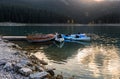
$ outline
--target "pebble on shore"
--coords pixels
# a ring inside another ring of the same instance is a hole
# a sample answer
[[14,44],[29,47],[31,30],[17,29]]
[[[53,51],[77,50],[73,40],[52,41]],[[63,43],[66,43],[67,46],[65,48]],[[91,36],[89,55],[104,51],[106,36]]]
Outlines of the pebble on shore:
[[0,40],[0,51],[1,49],[0,54],[0,79],[42,79],[40,78],[47,79],[63,79],[63,77],[64,76],[60,75],[55,76],[54,70],[55,70],[54,68],[48,69],[44,66],[49,64],[43,60],[41,60],[37,59],[34,55],[30,56],[28,56],[23,52],[25,51],[21,51],[19,46],[14,44],[14,43],[5,42],[2,40]]

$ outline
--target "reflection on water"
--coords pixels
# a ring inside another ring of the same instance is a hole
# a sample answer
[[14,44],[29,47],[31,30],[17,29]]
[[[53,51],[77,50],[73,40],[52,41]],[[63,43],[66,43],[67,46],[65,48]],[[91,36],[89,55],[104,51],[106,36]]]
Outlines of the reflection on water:
[[[36,57],[38,57],[40,59],[44,58],[45,60],[49,62],[49,67],[54,67],[58,70],[55,72],[60,73],[62,71],[67,76],[71,75],[75,75],[76,77],[76,79],[81,78],[86,79],[91,78],[91,79],[95,78],[99,79],[103,78],[104,79],[119,79],[120,75],[120,59],[118,53],[119,53],[118,49],[114,46],[108,46],[100,45],[100,46],[92,44],[92,45],[84,47],[84,46],[79,45],[75,44],[70,46],[68,43],[66,46],[61,49],[62,48],[57,48],[53,46],[50,47],[44,50],[39,50],[35,53]],[[74,45],[74,49],[73,47]]]
[[87,66],[92,73],[93,71],[93,76],[97,78],[101,77],[99,76],[104,76],[105,79],[119,79],[120,73],[120,61],[119,61],[120,59],[118,55],[118,53],[119,53],[117,48],[114,46],[101,46],[103,45],[99,46],[93,45],[94,46],[87,47],[82,50],[79,49],[78,52],[78,56],[77,54],[78,60],[78,62],[82,64]]
[[34,44],[24,43],[22,44],[21,42],[20,44],[24,50],[28,51],[30,54],[34,54],[37,58],[46,60],[49,64],[48,63],[48,67],[54,67],[58,70],[54,71],[57,73],[61,73],[62,71],[65,76],[69,76],[74,75],[76,79],[119,79],[120,75],[120,55],[119,38],[110,37],[103,35],[101,36],[97,35],[93,35],[93,39],[94,38],[92,42],[86,44],[86,42],[79,44],[81,43],[64,43],[64,46],[61,48],[58,47],[53,44],[47,45]]
[[[82,47],[84,46],[79,44],[73,43],[65,43],[63,47],[61,48],[54,46],[54,45],[44,50],[44,52],[48,58],[54,60],[54,62],[58,61],[56,62],[61,61],[59,62],[64,61],[70,57],[76,54],[77,54],[77,49],[81,48]],[[74,49],[73,47],[74,45]]]

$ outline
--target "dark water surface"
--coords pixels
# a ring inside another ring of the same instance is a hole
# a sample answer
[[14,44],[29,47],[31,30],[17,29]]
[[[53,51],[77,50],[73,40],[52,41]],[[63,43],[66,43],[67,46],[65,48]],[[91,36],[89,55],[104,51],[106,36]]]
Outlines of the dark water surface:
[[68,34],[66,33],[76,33],[81,32],[79,33],[84,33],[88,34],[92,38],[91,42],[87,42],[71,43],[64,43],[64,46],[61,48],[58,47],[54,44],[45,45],[37,44],[31,44],[24,41],[14,42],[19,45],[25,50],[27,51],[31,54],[33,54],[40,59],[44,58],[49,64],[48,67],[55,67],[57,70],[54,72],[64,74],[66,77],[74,75],[76,79],[119,79],[120,77],[120,27],[118,26],[0,26],[0,34],[5,35],[26,35],[32,33],[54,33],[56,32]]

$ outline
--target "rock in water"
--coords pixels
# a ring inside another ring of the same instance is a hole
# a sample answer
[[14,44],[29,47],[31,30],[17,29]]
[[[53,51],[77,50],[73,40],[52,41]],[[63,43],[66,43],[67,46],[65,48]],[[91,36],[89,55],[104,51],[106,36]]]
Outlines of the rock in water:
[[21,68],[19,71],[22,75],[27,76],[31,74],[32,72],[32,70],[28,68]]
[[39,60],[42,65],[48,65],[48,63],[42,59],[43,60]]
[[16,52],[12,55],[20,55],[19,52]]
[[56,79],[63,79],[63,76],[61,75],[57,75]]
[[39,66],[38,66],[36,66],[36,69],[41,72],[45,70],[41,67]]
[[55,74],[53,70],[47,70],[48,73],[52,76],[56,75]]
[[0,59],[0,66],[3,65],[4,65],[8,62],[7,61],[6,59],[2,59],[1,61]]
[[42,72],[37,72],[33,74],[30,74],[29,78],[32,79],[39,79],[43,78],[48,75],[48,73],[44,71]]
[[14,65],[14,71],[17,71],[26,65],[22,65],[21,63],[18,63]]
[[22,68],[28,65],[29,63],[30,65],[30,61],[26,60],[20,60],[18,64],[17,62],[14,67],[14,70],[17,71]]
[[12,70],[13,68],[12,64],[13,63],[7,62],[3,68],[7,70],[8,71]]
[[21,59],[19,63],[21,63],[23,65],[27,65],[31,63],[30,61],[26,59],[22,59],[22,61]]

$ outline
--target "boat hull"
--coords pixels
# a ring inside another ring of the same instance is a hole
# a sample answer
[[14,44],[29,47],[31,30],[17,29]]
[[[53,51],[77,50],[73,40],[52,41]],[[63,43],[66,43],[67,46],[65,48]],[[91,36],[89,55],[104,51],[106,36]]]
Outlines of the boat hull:
[[29,36],[27,37],[27,41],[33,43],[35,43],[40,42],[38,43],[47,42],[52,40],[56,37],[52,34],[47,34],[45,35],[37,35],[33,36],[35,35]]
[[58,42],[62,43],[63,41],[64,43],[64,36],[61,34],[56,33],[55,37],[55,41]]
[[65,40],[76,41],[90,41],[90,37],[86,37],[88,38],[65,38]]
[[39,41],[39,43],[51,41],[55,38],[51,39],[45,40],[33,40],[27,39],[28,42],[33,43],[38,43]]
[[59,43],[64,42],[64,38],[56,38],[55,41],[57,42],[61,42]]
[[90,41],[91,39],[91,38],[85,35],[83,36],[78,35],[78,37],[75,36],[78,34],[71,34],[73,35],[66,36],[64,35],[65,42],[66,41]]

